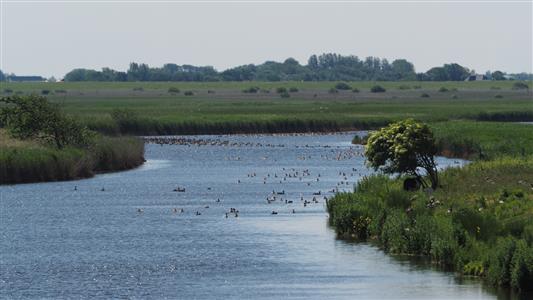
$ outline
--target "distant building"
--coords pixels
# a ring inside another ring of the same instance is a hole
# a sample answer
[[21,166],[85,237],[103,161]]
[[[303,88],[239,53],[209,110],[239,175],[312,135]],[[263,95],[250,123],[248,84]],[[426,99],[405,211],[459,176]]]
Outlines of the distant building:
[[479,81],[488,80],[488,77],[486,75],[478,74],[471,74],[464,80],[467,81]]
[[41,76],[20,76],[12,75],[7,77],[7,81],[10,82],[43,82],[47,79]]

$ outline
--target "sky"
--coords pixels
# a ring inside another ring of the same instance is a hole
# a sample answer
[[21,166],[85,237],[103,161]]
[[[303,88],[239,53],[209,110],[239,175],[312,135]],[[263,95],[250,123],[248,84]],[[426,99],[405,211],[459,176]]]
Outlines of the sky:
[[404,1],[352,2],[340,1],[302,2],[285,2],[264,0],[260,2],[227,1],[175,2],[171,0],[151,2],[85,0],[40,1],[1,0],[0,70],[21,75],[36,75],[61,77],[74,68],[100,69],[105,66],[118,70],[126,70],[130,62],[146,63],[153,67],[169,63],[213,66],[218,70],[249,63],[260,64],[267,60],[282,61],[291,56],[306,65],[309,55],[332,52],[345,55],[374,56],[389,59],[405,58],[414,64],[417,72],[423,72],[434,66],[455,62],[481,73],[497,70],[508,72],[533,72],[533,1],[506,1],[494,2]]

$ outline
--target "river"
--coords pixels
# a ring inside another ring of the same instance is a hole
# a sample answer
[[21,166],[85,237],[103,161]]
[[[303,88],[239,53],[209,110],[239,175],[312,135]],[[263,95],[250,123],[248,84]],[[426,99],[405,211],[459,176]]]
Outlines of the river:
[[[200,144],[164,145],[146,144],[146,163],[141,167],[130,171],[100,175],[86,180],[4,186],[0,187],[0,225],[1,231],[0,258],[0,298],[115,298],[144,299],[148,298],[217,299],[225,298],[350,299],[489,299],[496,298],[477,281],[457,280],[454,274],[433,270],[430,266],[386,255],[376,247],[363,243],[351,243],[336,239],[334,231],[328,227],[324,197],[331,197],[331,189],[352,190],[355,181],[372,172],[364,166],[361,146],[350,145],[352,133],[325,135],[295,135],[213,136],[187,137],[207,141]],[[459,165],[465,162],[439,158],[440,166]],[[174,192],[177,187],[184,187],[186,192]],[[239,213],[225,214],[233,208]]]

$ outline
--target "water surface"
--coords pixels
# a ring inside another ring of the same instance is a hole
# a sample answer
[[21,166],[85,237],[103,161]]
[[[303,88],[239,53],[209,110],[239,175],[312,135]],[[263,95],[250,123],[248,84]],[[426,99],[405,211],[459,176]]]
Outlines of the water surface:
[[[336,240],[333,230],[327,226],[324,197],[331,197],[331,189],[352,190],[354,181],[372,172],[365,168],[360,146],[349,145],[353,134],[329,135],[267,136],[205,136],[192,138],[213,141],[213,145],[146,145],[146,165],[131,171],[100,175],[90,179],[76,181],[32,184],[0,187],[0,224],[1,230],[0,261],[0,298],[152,298],[215,299],[228,298],[355,299],[490,299],[495,297],[484,289],[478,281],[457,281],[453,275],[389,256],[373,246]],[[462,161],[439,159],[441,166],[462,164]],[[269,203],[273,192],[285,192]],[[232,208],[239,210],[238,217],[232,213],[225,215]],[[179,186],[187,190],[182,193],[172,191]]]

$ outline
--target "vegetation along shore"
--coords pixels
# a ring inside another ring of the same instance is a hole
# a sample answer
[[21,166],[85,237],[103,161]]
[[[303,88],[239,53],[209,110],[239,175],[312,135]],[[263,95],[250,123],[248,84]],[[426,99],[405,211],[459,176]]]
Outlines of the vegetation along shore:
[[[533,126],[522,124],[456,121],[430,124],[434,134],[434,153],[442,153],[451,156],[472,158],[473,162],[462,168],[451,168],[438,173],[439,184],[433,189],[406,189],[405,184],[413,177],[404,161],[394,163],[380,155],[387,152],[375,152],[376,139],[369,138],[366,154],[371,156],[370,162],[384,162],[395,171],[404,175],[391,177],[384,174],[367,177],[359,182],[352,193],[339,193],[328,202],[329,221],[340,237],[374,242],[389,253],[413,255],[426,257],[445,269],[452,269],[461,276],[468,275],[480,276],[490,284],[508,287],[521,291],[533,288]],[[355,142],[366,142],[359,139]]]
[[19,97],[2,98],[1,121],[5,128],[0,129],[0,184],[8,184],[47,181],[66,180],[91,177],[96,173],[124,170],[136,167],[144,162],[144,142],[136,137],[106,137],[86,129],[72,118],[64,114],[57,105],[50,104],[45,98],[37,96]]

